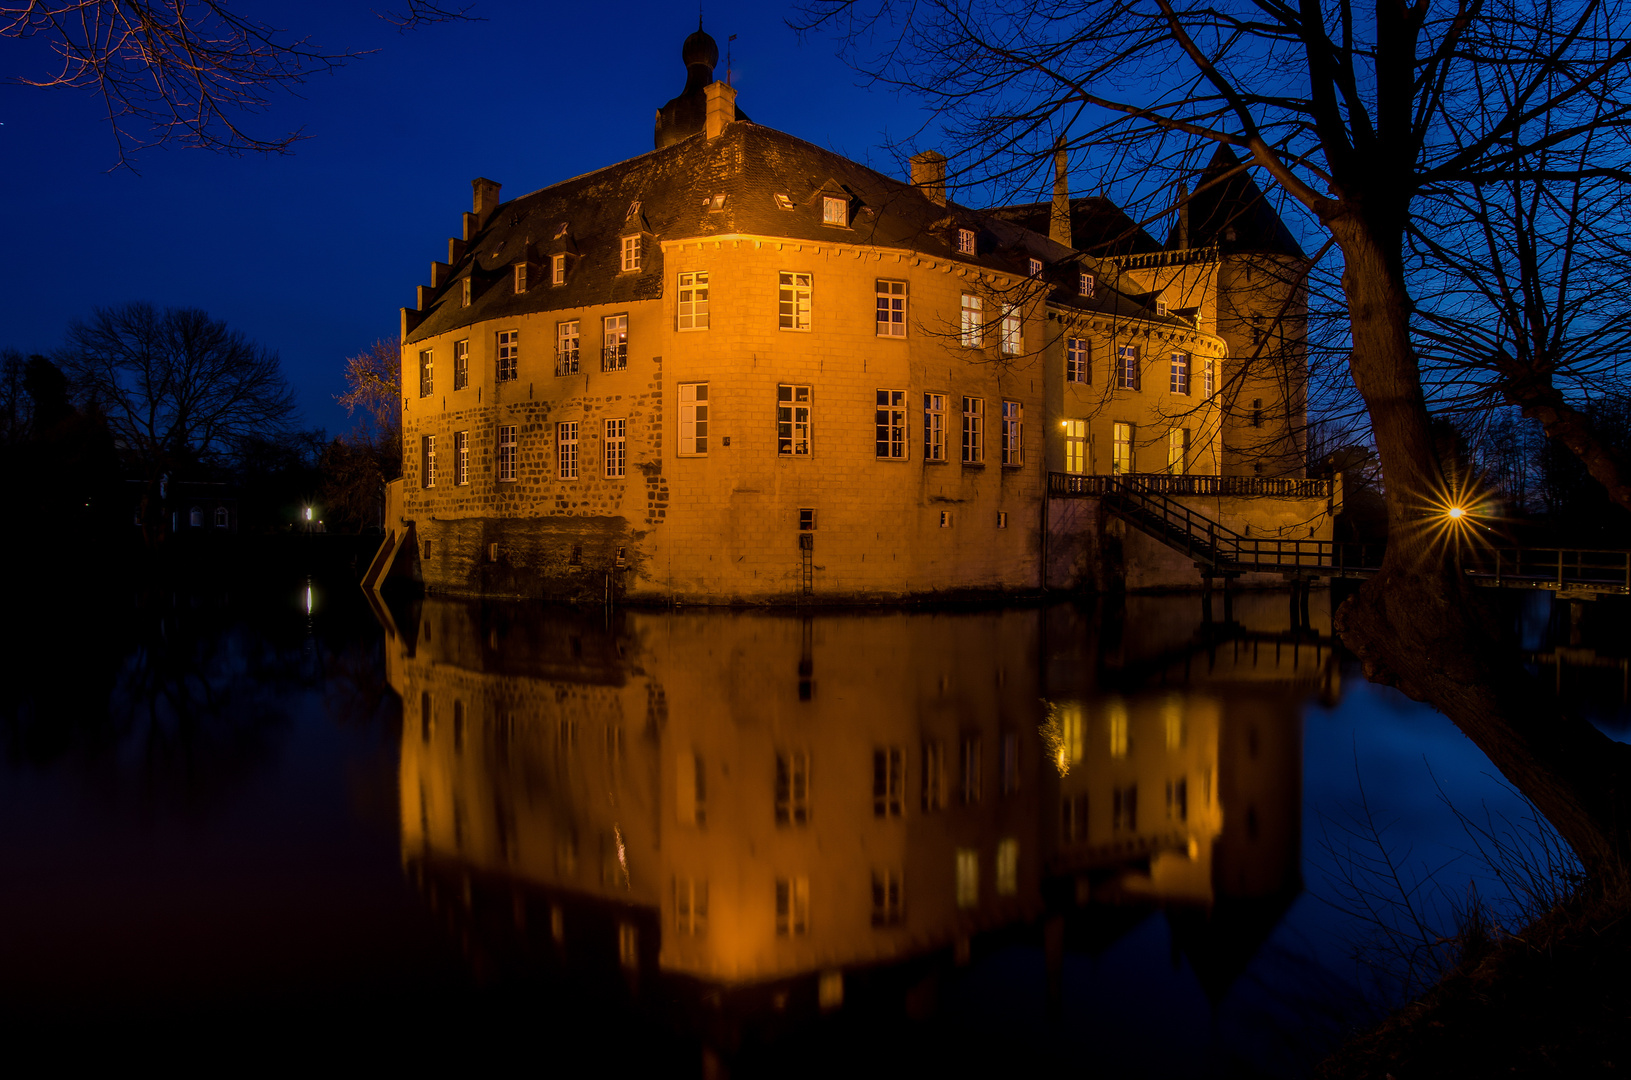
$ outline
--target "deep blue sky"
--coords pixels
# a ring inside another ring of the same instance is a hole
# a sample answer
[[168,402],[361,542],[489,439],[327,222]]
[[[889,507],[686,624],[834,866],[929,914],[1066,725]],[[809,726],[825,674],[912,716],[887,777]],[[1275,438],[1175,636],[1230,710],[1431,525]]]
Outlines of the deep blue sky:
[[[502,182],[507,199],[651,149],[654,111],[684,87],[679,45],[696,26],[696,8],[683,4],[539,4],[474,0],[485,21],[433,26],[405,35],[373,17],[369,0],[346,4],[241,2],[235,9],[309,36],[331,51],[379,50],[330,75],[317,75],[248,124],[258,134],[276,135],[300,127],[308,137],[288,155],[230,157],[182,147],[146,151],[129,170],[108,171],[117,159],[99,100],[90,93],[0,84],[0,203],[6,211],[0,238],[0,295],[5,297],[0,346],[47,353],[59,345],[68,320],[132,300],[202,308],[279,353],[310,425],[341,432],[351,425],[335,401],[343,358],[398,330],[398,317],[470,206],[470,179],[481,174]],[[784,6],[710,2],[706,26],[722,45],[732,32],[738,104],[756,120],[895,173],[882,142],[912,132],[923,120],[914,103],[857,87],[857,78],[835,58],[832,39],[796,40]],[[0,74],[46,71],[50,58],[34,43],[0,40]]]

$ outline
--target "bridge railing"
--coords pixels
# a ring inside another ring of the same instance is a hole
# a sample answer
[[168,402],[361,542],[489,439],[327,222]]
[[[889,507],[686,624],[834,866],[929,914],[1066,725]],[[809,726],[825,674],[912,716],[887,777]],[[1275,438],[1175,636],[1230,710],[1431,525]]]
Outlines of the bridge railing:
[[1619,550],[1555,548],[1497,548],[1462,554],[1460,563],[1465,571],[1493,578],[1497,581],[1554,582],[1562,584],[1617,586],[1631,593],[1631,551]]
[[1117,484],[1131,483],[1146,491],[1172,496],[1271,497],[1330,498],[1333,493],[1332,480],[1243,476],[1173,475],[1161,473],[1132,473],[1113,475],[1049,473],[1049,494],[1054,497],[1086,497],[1101,496],[1113,490]]

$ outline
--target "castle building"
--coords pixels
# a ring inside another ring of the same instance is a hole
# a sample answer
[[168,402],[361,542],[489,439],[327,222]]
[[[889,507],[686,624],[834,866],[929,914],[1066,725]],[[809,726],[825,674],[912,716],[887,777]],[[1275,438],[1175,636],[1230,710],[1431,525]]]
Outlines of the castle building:
[[[1193,565],[1081,505],[1050,513],[1050,475],[1301,476],[1303,300],[1294,267],[1306,259],[1247,177],[1222,157],[1200,178],[1190,213],[1162,247],[1102,198],[1070,199],[1062,157],[1052,203],[978,211],[948,201],[942,155],[917,155],[905,183],[746,118],[730,85],[712,78],[718,46],[700,30],[685,41],[686,89],[657,112],[653,152],[505,201],[498,183],[478,177],[462,230],[402,318],[404,476],[389,493],[387,556],[433,591],[461,594],[741,602],[1015,593],[1086,583],[1181,584],[1198,578]],[[1206,511],[1240,526],[1329,533],[1328,504],[1241,502],[1238,491],[1188,485],[1175,493],[1213,499]]]

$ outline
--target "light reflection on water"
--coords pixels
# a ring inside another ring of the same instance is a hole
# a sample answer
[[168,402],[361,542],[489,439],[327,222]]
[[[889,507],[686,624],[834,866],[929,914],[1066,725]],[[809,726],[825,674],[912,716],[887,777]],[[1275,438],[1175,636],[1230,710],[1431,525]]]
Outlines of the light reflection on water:
[[[1359,928],[1333,905],[1331,827],[1366,797],[1414,863],[1439,866],[1465,844],[1445,803],[1520,812],[1476,750],[1440,716],[1359,679],[1332,650],[1328,598],[1314,594],[1309,626],[1296,627],[1284,594],[1246,594],[1208,623],[1197,597],[1133,597],[1084,605],[942,613],[586,612],[424,599],[360,624],[355,593],[302,581],[291,611],[271,617],[246,605],[176,605],[104,650],[109,673],[69,710],[89,734],[50,753],[26,752],[53,723],[43,676],[12,688],[0,792],[0,841],[16,870],[0,887],[0,998],[53,1018],[136,991],[172,1009],[347,999],[463,1017],[514,1014],[527,1023],[485,1027],[487,1039],[601,1028],[627,1036],[679,1073],[798,1072],[866,1060],[906,1067],[1095,1066],[1117,1075],[1304,1074],[1375,993],[1349,954]],[[1549,605],[1515,604],[1527,650],[1543,654],[1555,641],[1605,728],[1624,722],[1617,677]]]

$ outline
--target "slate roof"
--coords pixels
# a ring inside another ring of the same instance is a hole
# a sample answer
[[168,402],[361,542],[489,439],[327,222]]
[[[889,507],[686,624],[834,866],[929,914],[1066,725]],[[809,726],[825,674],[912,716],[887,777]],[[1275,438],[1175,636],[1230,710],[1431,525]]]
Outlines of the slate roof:
[[[1241,168],[1239,159],[1227,145],[1220,144],[1212,160],[1198,178],[1189,203],[1188,246],[1192,248],[1217,245],[1223,253],[1239,252],[1282,254],[1305,258],[1305,253],[1250,176],[1249,170]],[[1176,224],[1168,240],[1169,248],[1179,246]],[[1232,241],[1227,234],[1231,227],[1235,231]]]
[[[1101,195],[1071,198],[1072,247],[1099,259],[1161,251],[1161,245],[1110,200]],[[1008,220],[1045,236],[1050,232],[1052,205],[1050,201],[990,208],[986,213]]]
[[[658,242],[732,234],[755,234],[805,241],[893,247],[1024,276],[1031,257],[1041,259],[1060,289],[1055,297],[1075,308],[1153,319],[1142,303],[1102,284],[1093,300],[1074,296],[1077,253],[1050,241],[1046,235],[997,214],[933,202],[919,189],[787,134],[740,119],[711,141],[702,134],[500,204],[471,243],[406,339],[411,343],[477,323],[528,313],[660,299],[665,278]],[[621,237],[637,232],[645,238],[641,272],[620,271]],[[823,197],[846,198],[851,224],[843,227],[822,224]],[[569,253],[567,283],[548,285],[549,257],[558,251]],[[514,294],[511,267],[522,259],[530,263],[528,292]],[[956,252],[957,232],[964,227],[977,232],[975,255]],[[461,307],[462,281],[472,280],[472,304]]]

